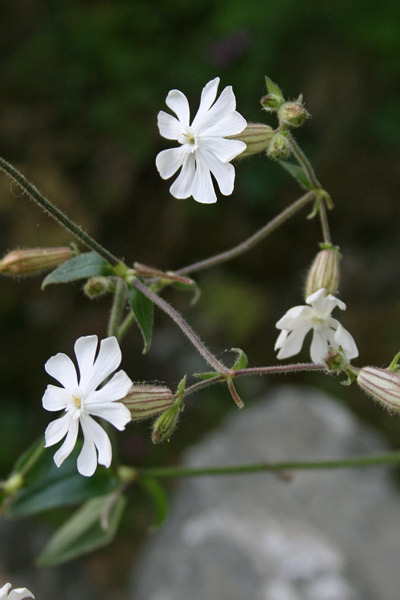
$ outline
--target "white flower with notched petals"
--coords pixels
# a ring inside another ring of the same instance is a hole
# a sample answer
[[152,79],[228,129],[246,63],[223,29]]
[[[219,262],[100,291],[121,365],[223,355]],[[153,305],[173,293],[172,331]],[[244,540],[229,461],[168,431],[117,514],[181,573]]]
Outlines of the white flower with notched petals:
[[35,598],[33,594],[26,588],[17,588],[9,592],[12,583],[8,583],[0,588],[0,600],[22,600],[28,598]]
[[189,104],[185,95],[178,90],[171,90],[166,99],[167,106],[176,114],[177,118],[161,110],[158,115],[158,125],[161,135],[167,139],[176,140],[182,145],[178,147],[162,151],[156,156],[156,166],[162,178],[167,180],[181,168],[180,173],[170,189],[170,194],[179,199],[191,197],[201,203],[213,203],[217,200],[211,177],[211,173],[217,181],[220,191],[224,196],[233,193],[235,170],[230,162],[245,150],[247,144],[238,140],[225,139],[226,137],[241,133],[247,125],[246,121],[236,110],[236,101],[231,85],[225,88],[215,103],[219,82],[218,77],[208,83],[203,89],[199,109],[191,125]]
[[63,353],[59,353],[49,359],[44,366],[47,373],[61,383],[63,387],[48,385],[42,400],[43,406],[48,411],[58,411],[64,409],[65,414],[49,424],[45,432],[46,447],[52,446],[65,437],[64,442],[54,455],[55,464],[59,467],[71,453],[76,443],[80,423],[83,432],[84,442],[77,461],[78,472],[85,476],[91,476],[95,471],[98,463],[107,467],[111,465],[112,450],[109,438],[103,428],[94,420],[93,416],[103,418],[119,430],[123,430],[132,417],[128,408],[118,401],[126,396],[131,386],[132,382],[125,372],[120,370],[104,385],[99,389],[99,385],[114,372],[121,362],[121,352],[116,337],[110,337],[101,341],[99,352],[95,359],[98,342],[96,334],[79,338],[75,343],[74,349],[79,368],[79,382],[74,364],[68,356]]
[[326,295],[326,290],[322,288],[307,297],[306,301],[310,306],[301,305],[292,308],[276,323],[276,327],[281,330],[275,345],[275,350],[280,350],[277,356],[280,359],[288,358],[296,354],[301,350],[305,336],[309,331],[313,329],[313,336],[310,351],[312,361],[318,364],[322,363],[327,355],[330,347],[337,351],[341,346],[347,361],[358,356],[358,349],[352,336],[337,320],[331,317],[331,313],[336,306],[345,311],[346,306],[342,301],[330,294]]

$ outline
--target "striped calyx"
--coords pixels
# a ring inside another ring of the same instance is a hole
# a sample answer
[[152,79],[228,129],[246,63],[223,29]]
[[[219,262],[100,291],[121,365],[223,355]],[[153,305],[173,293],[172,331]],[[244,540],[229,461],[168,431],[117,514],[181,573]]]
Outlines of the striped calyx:
[[390,410],[397,411],[400,409],[400,373],[397,372],[370,366],[368,366],[361,369],[357,377],[357,383],[366,393]]
[[70,247],[57,247],[53,248],[43,248],[21,249],[14,250],[8,253],[0,262],[0,273],[7,275],[26,275],[38,273],[54,268],[72,258],[74,254]]
[[327,294],[335,295],[338,289],[340,270],[339,266],[340,260],[340,254],[337,247],[332,246],[331,248],[321,250],[316,256],[308,272],[306,281],[304,298],[306,298],[323,287],[325,289]]
[[141,384],[134,384],[130,389],[128,395],[122,401],[131,413],[133,421],[138,421],[156,416],[165,411],[173,404],[174,400],[173,394],[169,388],[161,385]]
[[239,159],[253,155],[267,150],[274,134],[273,130],[270,126],[258,123],[248,123],[245,129],[240,133],[229,137],[229,139],[233,139],[242,141],[246,144],[246,148],[237,158]]

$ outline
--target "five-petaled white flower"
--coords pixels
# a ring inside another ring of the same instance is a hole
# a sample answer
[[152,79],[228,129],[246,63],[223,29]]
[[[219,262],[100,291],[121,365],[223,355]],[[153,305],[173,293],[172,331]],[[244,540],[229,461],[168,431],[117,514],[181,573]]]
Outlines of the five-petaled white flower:
[[276,357],[283,359],[297,354],[301,349],[306,334],[312,329],[313,335],[310,351],[312,361],[318,364],[322,363],[327,355],[330,347],[337,351],[341,346],[347,360],[358,357],[358,349],[352,336],[337,320],[331,317],[331,313],[336,306],[342,310],[346,310],[346,305],[334,296],[330,294],[326,295],[326,290],[322,288],[307,297],[306,301],[310,306],[301,305],[292,308],[276,323],[276,327],[281,330],[275,345],[275,350],[281,349]]
[[0,600],[22,600],[28,598],[35,598],[33,594],[26,588],[17,588],[9,592],[12,583],[8,583],[0,588]]
[[49,359],[45,365],[46,372],[61,383],[63,388],[48,384],[42,400],[43,406],[46,410],[53,411],[65,410],[65,414],[49,424],[45,432],[46,447],[56,444],[65,436],[65,440],[53,457],[58,468],[72,451],[76,442],[80,423],[84,438],[83,446],[77,461],[78,472],[89,477],[95,472],[98,463],[107,467],[111,465],[112,450],[109,438],[105,431],[91,416],[102,417],[119,430],[123,430],[132,417],[128,408],[118,401],[125,397],[133,383],[125,372],[120,369],[102,388],[96,389],[121,363],[121,352],[116,337],[109,337],[101,341],[99,352],[95,359],[98,342],[96,334],[79,338],[75,343],[74,349],[79,368],[80,377],[78,382],[76,369],[70,358],[63,353],[59,353]]
[[177,115],[178,119],[162,110],[158,115],[158,125],[161,135],[165,138],[178,141],[181,146],[160,152],[156,158],[156,166],[162,178],[167,179],[174,175],[178,169],[182,167],[179,175],[170,188],[170,193],[175,197],[181,199],[191,197],[201,203],[213,203],[217,200],[211,176],[214,176],[223,195],[229,195],[233,192],[235,171],[230,162],[245,150],[246,144],[239,140],[226,139],[226,137],[241,133],[247,125],[246,121],[236,110],[236,101],[231,85],[225,88],[215,103],[219,82],[219,76],[208,83],[202,91],[199,109],[191,125],[189,105],[186,96],[178,90],[171,90],[166,99],[167,106]]

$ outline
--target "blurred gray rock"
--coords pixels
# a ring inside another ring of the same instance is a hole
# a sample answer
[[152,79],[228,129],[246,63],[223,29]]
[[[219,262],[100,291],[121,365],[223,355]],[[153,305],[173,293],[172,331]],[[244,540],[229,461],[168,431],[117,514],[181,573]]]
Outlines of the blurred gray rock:
[[[184,481],[176,492],[166,524],[149,542],[136,568],[130,598],[138,600],[395,600],[400,596],[400,499],[385,467],[351,469],[295,472],[289,482],[272,473],[191,479]],[[385,451],[386,447],[379,435],[357,421],[346,408],[322,392],[311,388],[278,387],[256,405],[234,414],[225,424],[187,452],[184,463],[193,466],[220,465],[269,461],[330,459]]]

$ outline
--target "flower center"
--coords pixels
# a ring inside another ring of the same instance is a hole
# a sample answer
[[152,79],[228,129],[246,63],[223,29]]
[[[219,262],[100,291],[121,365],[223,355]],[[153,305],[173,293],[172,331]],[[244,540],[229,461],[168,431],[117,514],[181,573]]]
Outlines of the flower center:
[[314,325],[319,326],[325,323],[326,319],[322,317],[313,317],[313,319],[312,320]]
[[188,146],[191,153],[195,152],[198,148],[198,142],[197,135],[193,132],[191,128],[188,128],[187,130],[180,135],[178,141],[182,144],[184,144]]
[[81,398],[80,398],[76,396],[72,395],[72,398],[77,408],[80,409],[81,407]]

